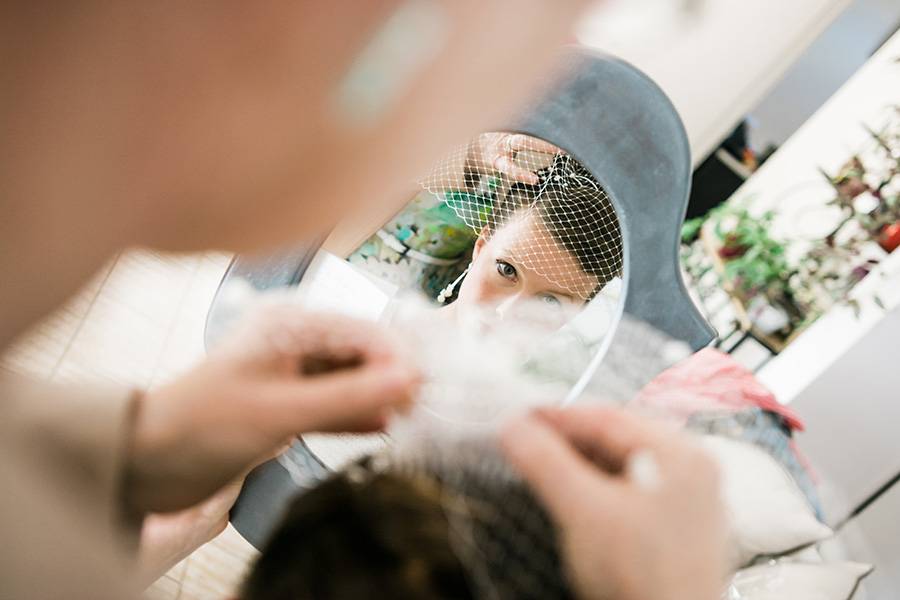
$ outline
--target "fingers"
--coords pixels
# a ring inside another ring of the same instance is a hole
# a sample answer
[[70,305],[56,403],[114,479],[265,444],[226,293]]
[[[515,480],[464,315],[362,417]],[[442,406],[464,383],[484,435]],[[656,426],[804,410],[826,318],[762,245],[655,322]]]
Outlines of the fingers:
[[549,154],[560,155],[564,154],[564,151],[558,147],[542,139],[522,134],[509,134],[506,143],[507,149],[514,151],[528,150],[542,152]]
[[243,391],[241,395],[255,397],[257,415],[273,435],[292,435],[310,431],[369,431],[385,427],[390,412],[406,410],[410,406],[420,377],[408,349],[389,332],[372,323],[334,314],[311,313],[294,305],[280,303],[266,306],[254,312],[228,340],[225,353],[217,353],[218,370],[226,377],[241,373],[235,380],[253,387]]
[[333,371],[353,368],[369,363],[390,364],[405,364],[410,371],[416,363],[408,348],[395,334],[373,323],[336,314],[309,312],[295,305],[282,302],[258,307],[210,353],[210,357],[237,360],[249,368],[270,372],[274,369],[282,375],[292,378],[297,375],[312,376]]
[[560,148],[544,140],[522,134],[498,133],[483,134],[484,146],[483,155],[485,160],[495,171],[505,174],[513,180],[534,185],[539,182],[539,178],[533,171],[519,167],[515,162],[515,154],[521,151],[533,151],[556,155],[565,154]]
[[[577,596],[587,598],[715,598],[719,592],[723,567],[724,515],[718,501],[716,478],[696,456],[683,436],[616,410],[596,407],[546,411],[510,421],[501,432],[501,446],[507,458],[533,488],[554,519],[560,535],[563,561]],[[613,475],[595,466],[575,446],[576,441],[581,447],[603,447],[617,453],[641,447],[630,455],[636,457],[652,449],[653,455],[644,467],[660,467],[658,474],[632,468],[623,476]],[[648,568],[635,570],[635,564],[645,564]]]
[[649,449],[662,450],[674,435],[667,427],[611,407],[594,406],[590,407],[575,407],[564,410],[544,409],[538,413],[541,418],[574,444],[589,458],[610,470],[617,471],[624,467],[630,455],[639,450]]
[[533,185],[539,183],[539,178],[534,172],[518,167],[510,156],[502,155],[496,158],[493,162],[493,166],[495,170],[506,175],[514,180]]
[[557,431],[545,421],[534,416],[526,416],[511,420],[504,425],[500,438],[502,451],[514,467],[533,488],[558,520],[565,521],[567,516],[578,514],[586,498],[591,498],[599,514],[603,514],[602,504],[618,502],[621,495],[615,480],[595,467]]
[[321,361],[347,362],[360,361],[397,356],[403,351],[390,334],[382,328],[372,323],[340,315],[324,313],[313,313],[291,306],[280,314],[274,315],[270,338],[274,345],[282,354],[298,357],[301,361],[306,358],[314,358]]
[[286,430],[295,433],[314,431],[369,431],[384,427],[390,414],[394,412],[404,412],[410,408],[418,386],[418,373],[402,365],[379,362],[374,362],[351,368],[320,375],[273,382],[267,389],[268,404],[275,418],[280,418]]

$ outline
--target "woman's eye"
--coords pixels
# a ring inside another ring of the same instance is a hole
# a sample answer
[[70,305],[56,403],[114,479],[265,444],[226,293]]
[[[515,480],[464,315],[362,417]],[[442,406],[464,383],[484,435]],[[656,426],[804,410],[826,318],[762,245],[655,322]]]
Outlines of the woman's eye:
[[514,281],[517,276],[517,272],[515,268],[510,264],[506,262],[501,260],[496,261],[497,266],[497,270],[500,275],[506,278]]
[[562,308],[562,304],[560,300],[554,296],[548,294],[541,296],[540,300],[544,306],[553,310],[558,310]]

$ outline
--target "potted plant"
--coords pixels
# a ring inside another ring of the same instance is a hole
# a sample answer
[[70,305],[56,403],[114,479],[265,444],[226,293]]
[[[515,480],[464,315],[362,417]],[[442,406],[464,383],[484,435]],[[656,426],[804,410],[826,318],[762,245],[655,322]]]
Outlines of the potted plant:
[[775,215],[774,211],[768,211],[759,216],[750,214],[748,207],[750,203],[749,197],[742,202],[722,204],[707,215],[706,231],[711,235],[716,254],[721,261],[721,278],[727,290],[736,297],[745,308],[748,317],[763,333],[775,333],[786,337],[805,317],[804,307],[799,306],[789,282],[794,272],[788,262],[785,242],[775,239],[770,233],[770,226]]

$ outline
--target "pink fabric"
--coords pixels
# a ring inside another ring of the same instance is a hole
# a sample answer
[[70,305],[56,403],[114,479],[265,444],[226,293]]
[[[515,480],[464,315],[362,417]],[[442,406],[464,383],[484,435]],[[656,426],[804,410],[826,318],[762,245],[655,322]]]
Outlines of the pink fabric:
[[749,408],[759,408],[782,415],[792,430],[804,431],[803,421],[796,411],[778,402],[772,393],[759,382],[753,373],[743,367],[732,356],[715,349],[708,348],[700,351],[656,377],[638,393],[628,406],[635,411],[661,415],[685,422],[695,413],[720,411],[735,412]]

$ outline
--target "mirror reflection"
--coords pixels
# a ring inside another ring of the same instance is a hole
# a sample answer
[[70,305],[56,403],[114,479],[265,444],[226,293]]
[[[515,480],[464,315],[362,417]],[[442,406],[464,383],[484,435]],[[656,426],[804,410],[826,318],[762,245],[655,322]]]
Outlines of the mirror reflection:
[[347,257],[350,264],[388,285],[395,294],[417,292],[426,298],[433,310],[431,317],[436,325],[454,325],[479,336],[528,327],[530,349],[554,335],[575,334],[592,349],[608,330],[621,289],[623,253],[619,223],[611,201],[596,179],[575,159],[551,143],[521,134],[493,132],[482,134],[438,161],[418,182],[420,189],[409,203]]
[[[489,423],[505,412],[522,406],[561,400],[583,373],[609,333],[622,291],[623,247],[619,222],[611,200],[593,174],[563,149],[541,139],[509,132],[488,132],[480,135],[442,157],[417,182],[418,190],[410,201],[345,258],[319,257],[309,268],[300,286],[301,301],[316,308],[331,307],[387,323],[412,342],[427,378],[417,403],[434,418]],[[328,467],[337,468],[351,458],[346,452],[347,439],[307,434],[303,441]],[[363,308],[341,304],[349,298]]]

